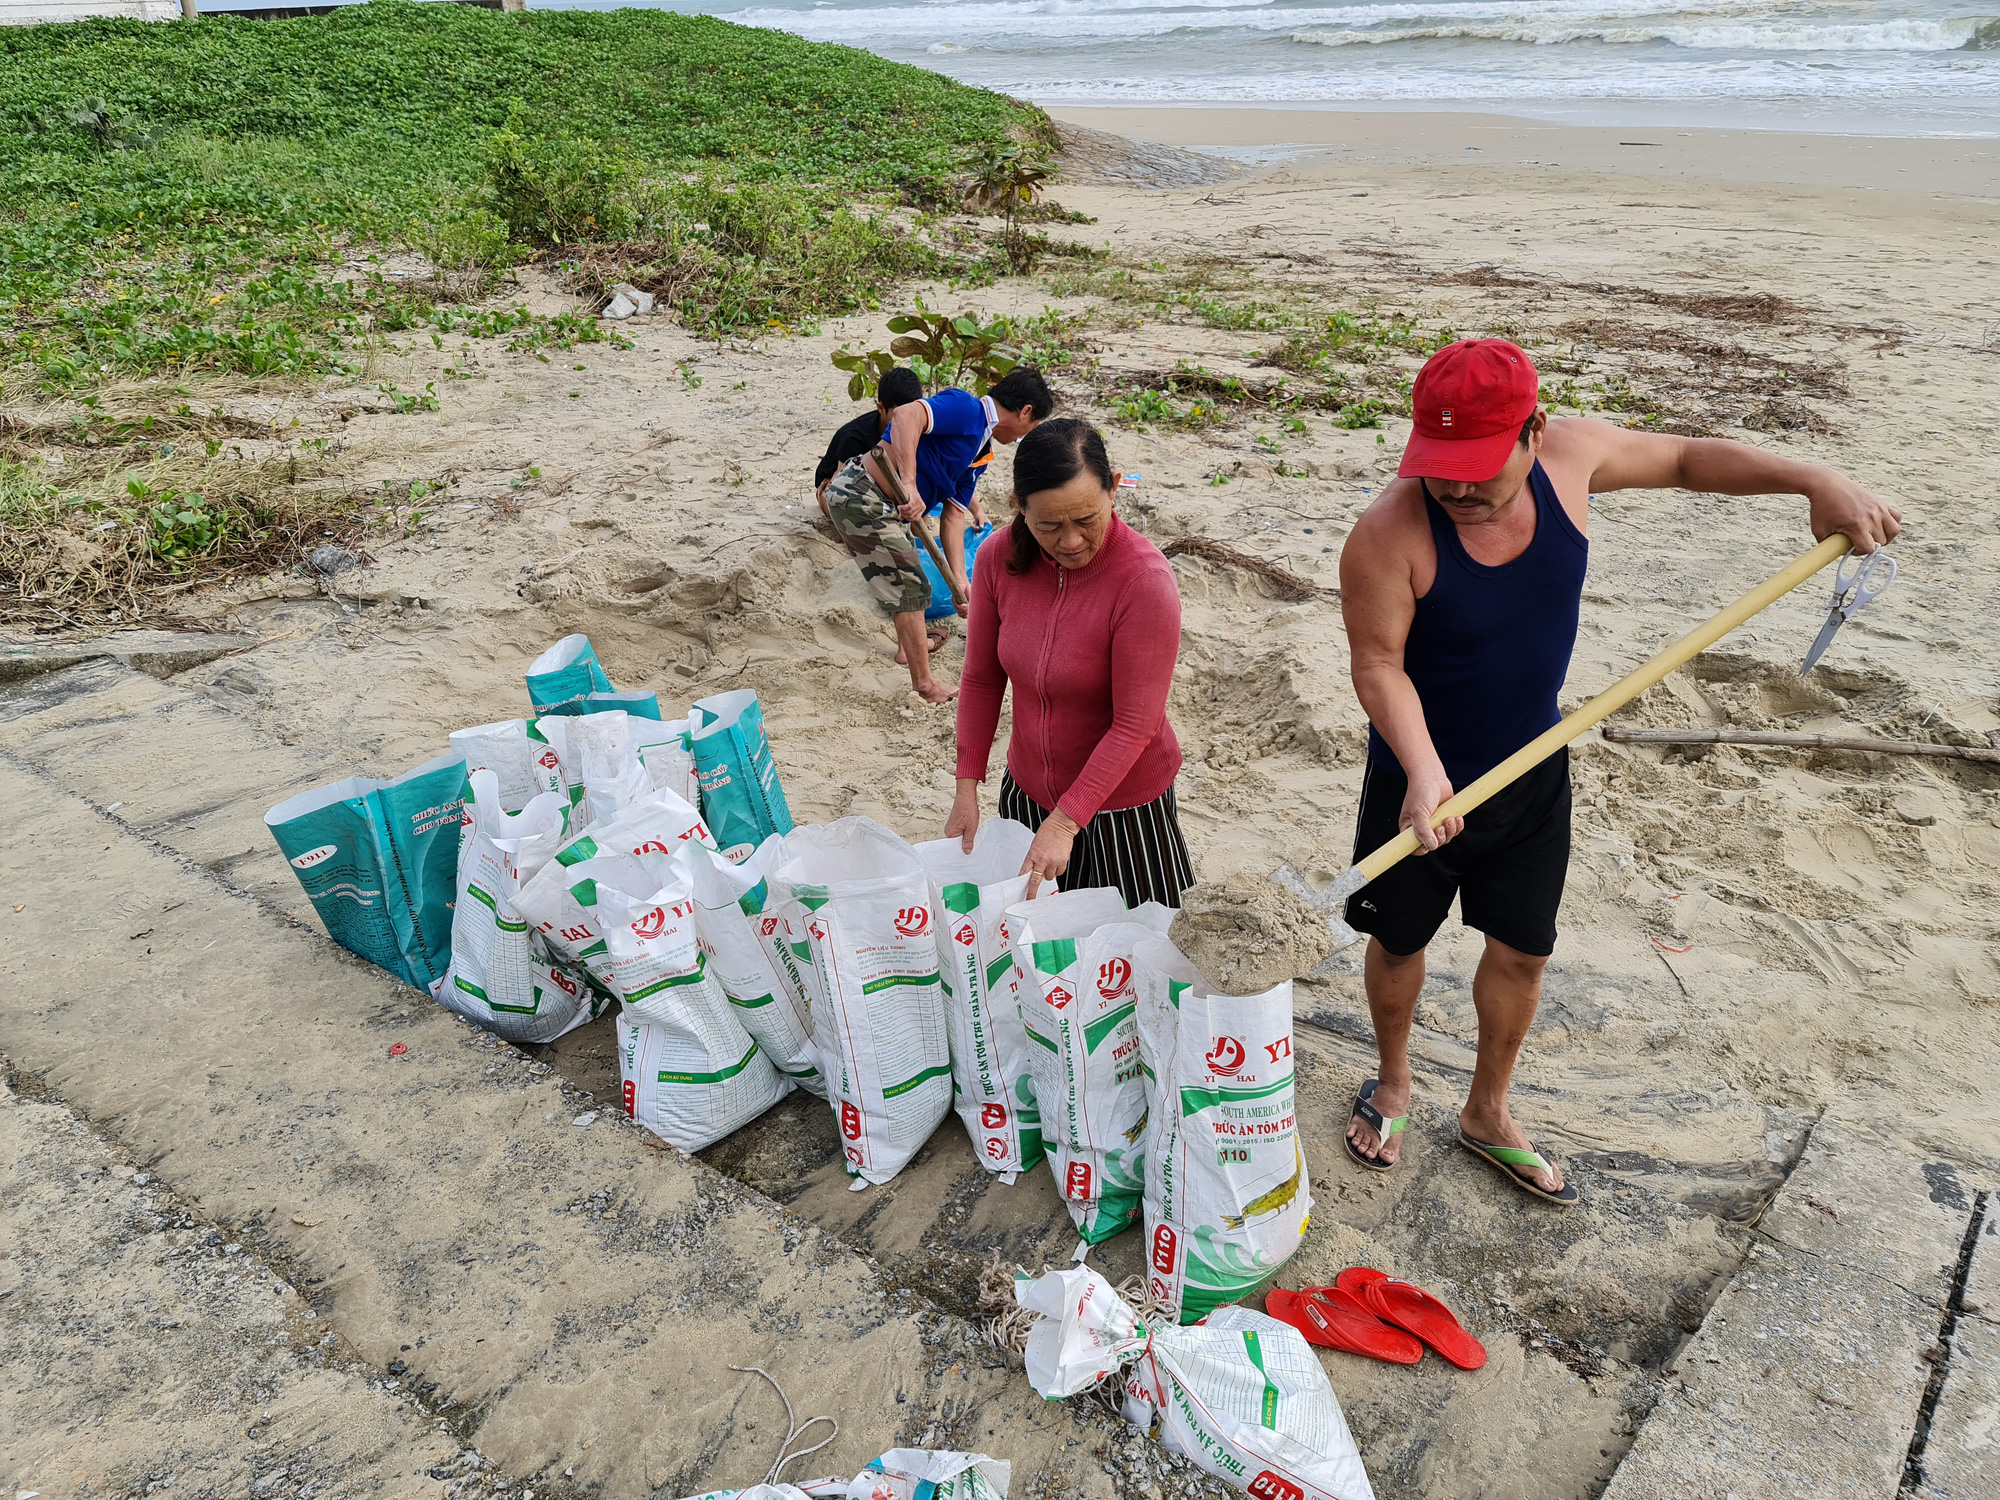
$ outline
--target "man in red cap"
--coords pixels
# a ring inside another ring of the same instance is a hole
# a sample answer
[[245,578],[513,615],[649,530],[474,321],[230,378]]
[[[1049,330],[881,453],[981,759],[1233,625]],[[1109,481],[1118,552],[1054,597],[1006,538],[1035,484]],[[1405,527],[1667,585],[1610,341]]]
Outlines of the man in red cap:
[[1424,950],[1458,896],[1463,923],[1486,934],[1472,989],[1480,1032],[1474,1076],[1459,1121],[1459,1140],[1527,1192],[1565,1206],[1579,1197],[1512,1118],[1507,1099],[1515,1060],[1536,1011],[1570,853],[1568,752],[1550,758],[1468,816],[1430,827],[1435,808],[1561,718],[1556,704],[1577,633],[1591,495],[1613,490],[1662,487],[1732,495],[1805,495],[1815,538],[1843,532],[1865,554],[1898,535],[1900,514],[1841,474],[1732,441],[1673,437],[1586,419],[1551,420],[1539,407],[1537,372],[1525,351],[1501,339],[1450,344],[1428,360],[1413,389],[1414,427],[1395,481],[1363,512],[1346,541],[1339,568],[1354,687],[1372,727],[1355,846],[1357,858],[1410,827],[1423,847],[1349,900],[1347,922],[1369,935],[1364,979],[1379,1050],[1379,1076],[1363,1083],[1347,1133],[1347,1151],[1362,1167],[1386,1171],[1397,1161],[1412,1088],[1407,1042],[1424,973]]

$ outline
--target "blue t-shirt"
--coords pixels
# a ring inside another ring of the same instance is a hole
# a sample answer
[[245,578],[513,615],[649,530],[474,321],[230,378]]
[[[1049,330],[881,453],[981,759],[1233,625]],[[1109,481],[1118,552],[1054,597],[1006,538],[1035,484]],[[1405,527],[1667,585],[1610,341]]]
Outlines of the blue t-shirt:
[[931,429],[919,439],[916,460],[919,492],[926,505],[934,507],[948,501],[967,509],[980,471],[972,466],[995,425],[987,401],[959,388],[946,388],[924,400],[931,413]]

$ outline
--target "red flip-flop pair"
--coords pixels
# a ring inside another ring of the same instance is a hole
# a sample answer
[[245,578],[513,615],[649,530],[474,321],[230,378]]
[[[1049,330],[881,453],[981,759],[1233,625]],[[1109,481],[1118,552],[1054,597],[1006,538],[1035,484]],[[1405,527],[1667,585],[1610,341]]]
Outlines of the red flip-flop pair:
[[1426,1344],[1453,1365],[1466,1370],[1479,1369],[1486,1361],[1486,1349],[1463,1328],[1445,1303],[1411,1283],[1363,1266],[1342,1270],[1333,1286],[1311,1287],[1292,1292],[1276,1289],[1267,1294],[1266,1313],[1298,1329],[1310,1343],[1402,1365],[1417,1364]]

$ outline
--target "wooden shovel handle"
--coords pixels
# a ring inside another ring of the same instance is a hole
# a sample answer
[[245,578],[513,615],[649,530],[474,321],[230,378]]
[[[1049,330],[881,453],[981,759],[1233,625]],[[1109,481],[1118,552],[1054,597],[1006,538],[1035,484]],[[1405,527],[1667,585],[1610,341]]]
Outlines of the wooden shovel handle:
[[[1559,749],[1594,726],[1707,647],[1849,551],[1852,543],[1845,535],[1835,534],[1642,665],[1610,688],[1525,745],[1437,808],[1431,816],[1431,827],[1468,814]],[[1358,862],[1354,868],[1369,882],[1421,847],[1414,832],[1406,829]]]

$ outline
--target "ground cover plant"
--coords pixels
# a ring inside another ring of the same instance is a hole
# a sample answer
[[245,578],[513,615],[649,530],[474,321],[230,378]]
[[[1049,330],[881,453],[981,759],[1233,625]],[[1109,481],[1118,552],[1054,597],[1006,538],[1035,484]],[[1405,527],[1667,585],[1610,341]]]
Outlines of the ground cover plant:
[[[994,142],[1045,128],[1038,115],[1001,97],[862,53],[698,17],[650,11],[498,13],[475,7],[380,0],[315,18],[256,22],[225,16],[168,24],[105,20],[0,30],[0,372],[9,389],[78,387],[116,375],[211,369],[305,376],[342,368],[344,352],[369,333],[429,322],[454,272],[487,270],[529,253],[636,236],[670,244],[691,267],[675,301],[691,322],[718,327],[845,309],[921,262],[921,253],[878,214],[903,183],[933,179]],[[367,267],[366,253],[399,246],[420,249],[439,274],[412,286]]]

